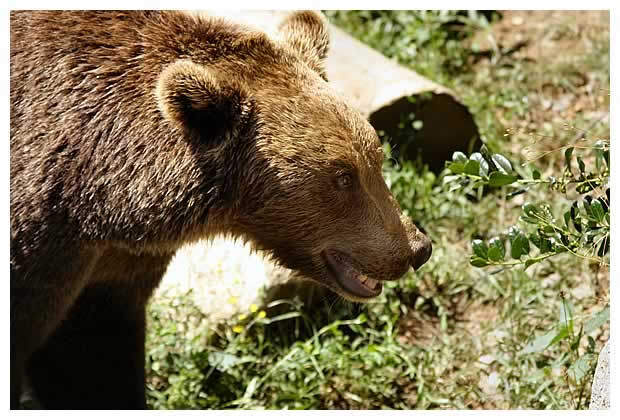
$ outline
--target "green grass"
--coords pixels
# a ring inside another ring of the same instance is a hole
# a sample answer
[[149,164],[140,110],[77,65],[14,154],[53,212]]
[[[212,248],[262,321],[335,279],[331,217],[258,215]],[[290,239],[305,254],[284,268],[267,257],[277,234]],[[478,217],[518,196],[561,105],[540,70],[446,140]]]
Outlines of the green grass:
[[[434,244],[433,258],[418,272],[386,287],[384,294],[368,305],[354,305],[330,296],[311,306],[296,298],[276,302],[220,325],[207,325],[188,297],[154,301],[150,307],[147,345],[148,395],[151,408],[387,408],[410,409],[455,408],[511,408],[566,409],[587,408],[595,359],[609,331],[604,310],[609,304],[609,267],[563,253],[524,270],[522,266],[497,272],[494,268],[477,268],[470,265],[471,239],[490,240],[518,222],[524,200],[550,203],[553,213],[560,216],[579,194],[570,188],[566,193],[548,188],[533,188],[524,195],[509,198],[505,187],[478,193],[474,191],[450,190],[443,180],[450,171],[434,174],[419,163],[386,161],[384,172],[391,189],[408,215],[427,231]],[[491,15],[492,22],[474,12],[327,12],[331,21],[378,50],[427,77],[453,89],[473,113],[484,143],[493,151],[509,156],[517,173],[531,173],[531,166],[520,166],[535,155],[572,144],[590,145],[600,138],[609,140],[609,122],[604,117],[609,108],[609,18],[577,26],[574,15],[556,16],[539,27],[528,28],[532,44],[517,51],[510,51],[516,41],[507,34],[495,39],[497,25],[507,24],[509,16]],[[565,156],[561,150],[531,162],[545,176],[561,176]],[[566,42],[572,46],[561,54],[535,54],[547,41],[551,48]],[[564,110],[549,109],[549,102],[556,103],[567,97],[571,105]],[[588,128],[582,141],[577,128]]]

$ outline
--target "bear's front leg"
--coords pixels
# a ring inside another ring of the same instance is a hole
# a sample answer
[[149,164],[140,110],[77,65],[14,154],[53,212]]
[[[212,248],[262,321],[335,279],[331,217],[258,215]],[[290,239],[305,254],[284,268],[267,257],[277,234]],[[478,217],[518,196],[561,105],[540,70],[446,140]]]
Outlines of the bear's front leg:
[[[10,312],[11,392],[11,409],[20,408],[20,398],[24,391],[24,376],[27,364],[32,354],[44,345],[66,316],[83,289],[86,280],[95,264],[99,254],[96,250],[84,249],[80,251],[70,243],[56,241],[58,248],[55,252],[46,252],[30,247],[36,255],[45,255],[45,258],[41,257],[34,263],[23,263],[24,259],[20,252],[20,241],[16,239],[11,242],[11,270],[10,274],[11,292]],[[56,258],[49,258],[52,254]]]
[[115,409],[146,409],[144,364],[145,316],[145,305],[164,273],[169,257],[136,257],[117,250],[106,254],[93,272],[97,282],[87,287],[82,293],[66,319],[42,348],[33,355],[28,366],[27,374],[32,384],[36,398],[46,408]]

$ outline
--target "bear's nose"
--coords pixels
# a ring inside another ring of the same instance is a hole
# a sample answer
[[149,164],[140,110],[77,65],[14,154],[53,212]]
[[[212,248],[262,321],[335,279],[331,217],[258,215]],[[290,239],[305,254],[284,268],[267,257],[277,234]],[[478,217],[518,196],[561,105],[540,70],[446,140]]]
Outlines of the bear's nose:
[[432,253],[432,244],[430,240],[427,236],[420,233],[418,233],[416,243],[412,255],[410,259],[410,265],[416,270],[429,260]]

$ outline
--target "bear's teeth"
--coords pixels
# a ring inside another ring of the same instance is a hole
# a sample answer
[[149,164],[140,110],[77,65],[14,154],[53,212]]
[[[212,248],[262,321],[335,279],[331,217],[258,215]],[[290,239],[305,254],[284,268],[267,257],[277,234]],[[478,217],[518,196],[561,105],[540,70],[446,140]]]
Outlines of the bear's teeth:
[[372,278],[371,278],[364,274],[361,274],[360,277],[360,281],[364,284],[373,289],[376,287],[377,281]]

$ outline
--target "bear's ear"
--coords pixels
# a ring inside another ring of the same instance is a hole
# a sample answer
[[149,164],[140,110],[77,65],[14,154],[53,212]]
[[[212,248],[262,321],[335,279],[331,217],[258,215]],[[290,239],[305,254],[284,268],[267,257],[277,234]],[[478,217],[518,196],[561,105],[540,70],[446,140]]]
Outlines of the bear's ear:
[[163,115],[172,125],[181,129],[204,140],[216,140],[221,138],[223,134],[234,129],[248,111],[250,102],[246,90],[233,81],[223,82],[218,78],[218,74],[188,60],[179,60],[166,68],[159,77],[155,93],[159,108]]
[[316,71],[326,80],[325,60],[329,46],[329,33],[327,20],[322,13],[315,11],[297,11],[288,16],[279,26],[279,30],[286,43],[295,50],[310,67]]

